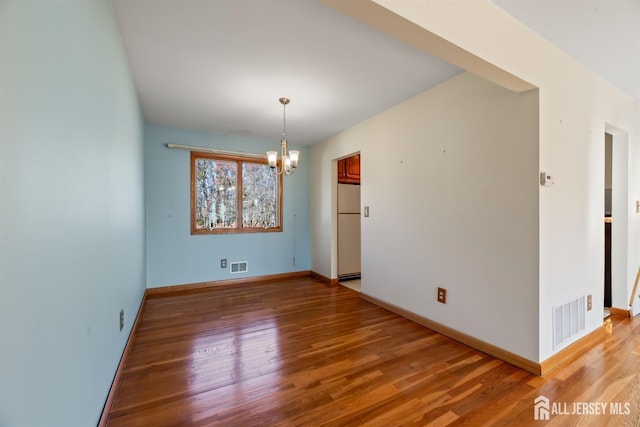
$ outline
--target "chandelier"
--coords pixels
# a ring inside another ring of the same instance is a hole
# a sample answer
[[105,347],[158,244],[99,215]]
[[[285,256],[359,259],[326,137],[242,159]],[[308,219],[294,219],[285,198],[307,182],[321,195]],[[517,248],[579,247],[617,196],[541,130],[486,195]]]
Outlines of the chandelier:
[[289,175],[293,174],[298,165],[299,159],[299,151],[295,150],[291,150],[287,151],[286,128],[286,105],[290,103],[290,98],[283,97],[278,100],[283,106],[283,129],[281,143],[281,166],[279,171],[278,168],[278,155],[277,151],[267,151],[267,155],[268,163],[271,168],[276,170],[278,174],[282,174]]

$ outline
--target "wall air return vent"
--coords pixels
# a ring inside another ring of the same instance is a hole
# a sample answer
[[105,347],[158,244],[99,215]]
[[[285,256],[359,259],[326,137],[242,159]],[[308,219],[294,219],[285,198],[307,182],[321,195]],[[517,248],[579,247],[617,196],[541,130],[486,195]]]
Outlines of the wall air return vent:
[[554,351],[562,347],[571,342],[573,338],[581,332],[585,330],[586,304],[586,299],[584,295],[564,304],[553,307],[553,345]]
[[248,262],[246,261],[241,261],[239,262],[231,262],[230,265],[230,272],[231,274],[244,273],[248,272]]

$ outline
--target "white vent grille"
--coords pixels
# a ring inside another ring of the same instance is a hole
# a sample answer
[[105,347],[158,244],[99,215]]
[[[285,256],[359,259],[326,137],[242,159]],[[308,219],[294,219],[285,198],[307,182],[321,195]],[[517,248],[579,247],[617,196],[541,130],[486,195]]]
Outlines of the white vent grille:
[[585,329],[586,306],[585,301],[585,296],[582,296],[567,303],[553,308],[553,345],[555,350],[570,342],[572,338]]
[[231,274],[244,273],[248,271],[248,262],[246,261],[241,261],[239,262],[231,262],[230,265],[230,272]]

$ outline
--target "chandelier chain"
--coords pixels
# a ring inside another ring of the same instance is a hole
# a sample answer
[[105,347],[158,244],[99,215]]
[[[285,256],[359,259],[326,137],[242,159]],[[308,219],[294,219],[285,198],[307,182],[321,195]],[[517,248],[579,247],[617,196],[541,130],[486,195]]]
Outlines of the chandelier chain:
[[286,103],[283,103],[283,129],[282,138],[285,139],[286,139]]

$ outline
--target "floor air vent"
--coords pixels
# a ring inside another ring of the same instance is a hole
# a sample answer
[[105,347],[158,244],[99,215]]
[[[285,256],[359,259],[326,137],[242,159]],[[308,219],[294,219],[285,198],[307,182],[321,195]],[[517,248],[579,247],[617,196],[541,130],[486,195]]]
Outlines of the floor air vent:
[[239,262],[231,262],[230,265],[230,273],[234,274],[237,273],[244,273],[248,271],[248,262],[246,261],[243,261]]
[[553,338],[554,350],[558,349],[571,341],[571,339],[585,329],[586,306],[585,295],[559,306],[553,307]]

